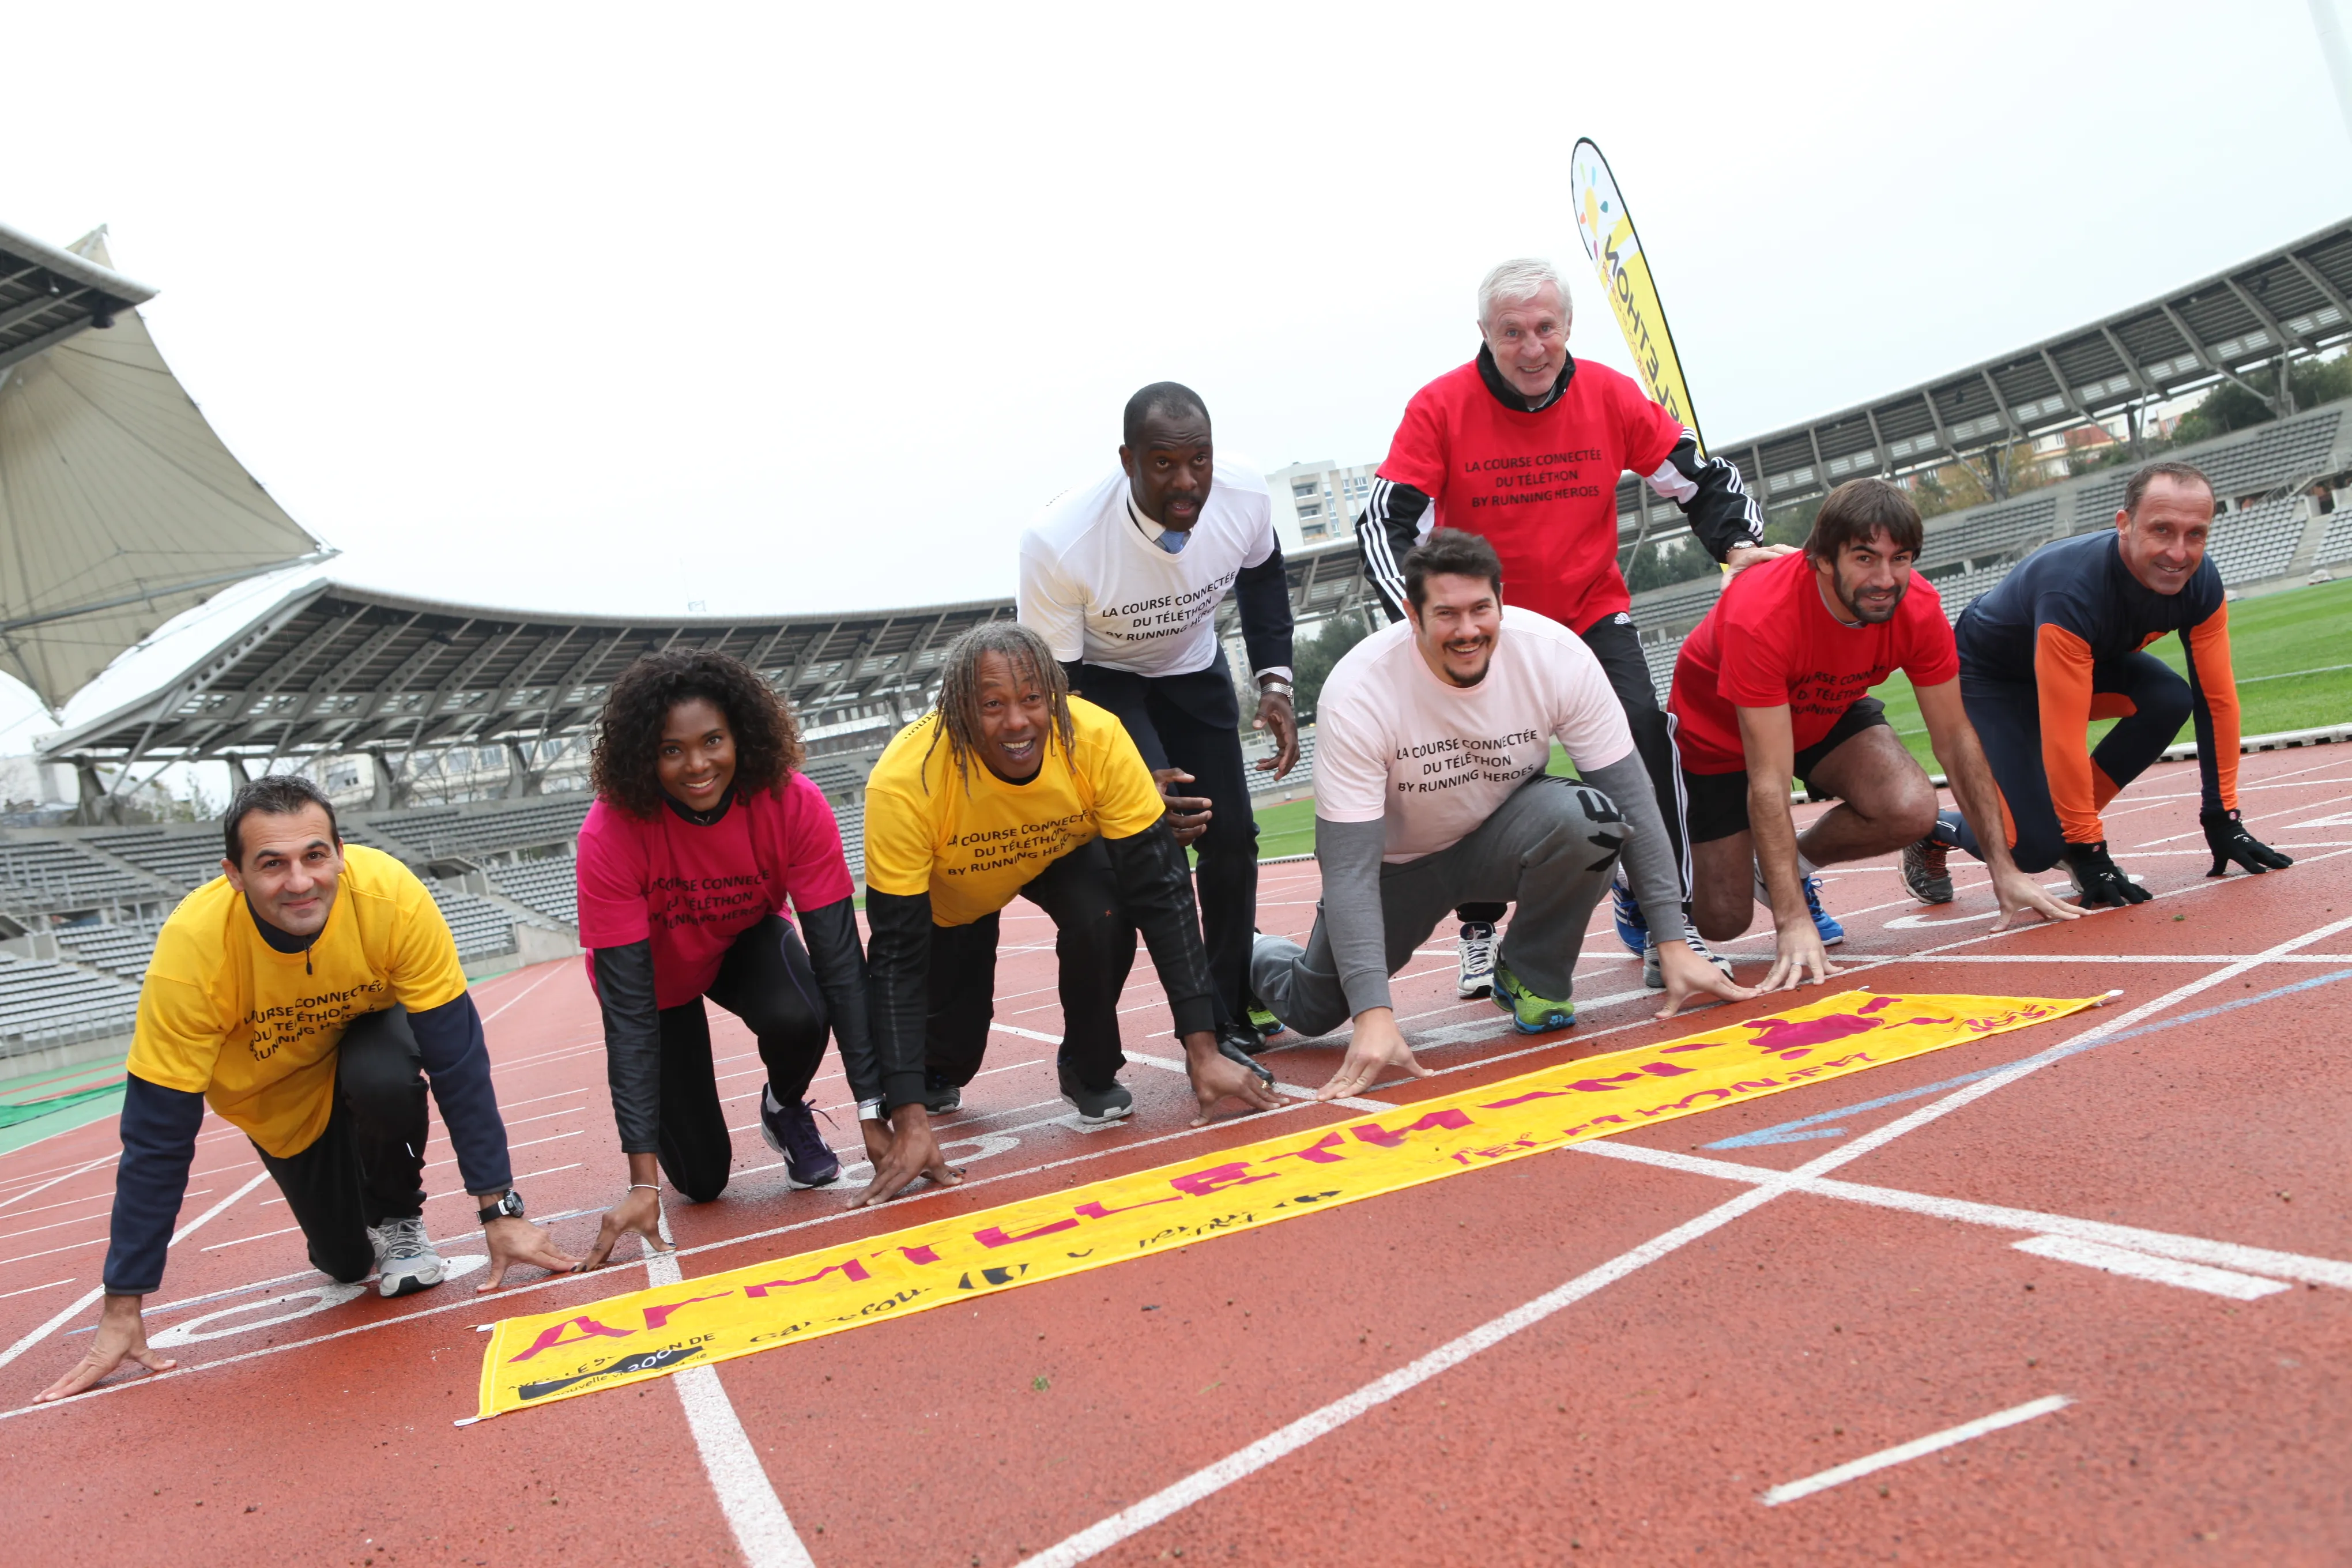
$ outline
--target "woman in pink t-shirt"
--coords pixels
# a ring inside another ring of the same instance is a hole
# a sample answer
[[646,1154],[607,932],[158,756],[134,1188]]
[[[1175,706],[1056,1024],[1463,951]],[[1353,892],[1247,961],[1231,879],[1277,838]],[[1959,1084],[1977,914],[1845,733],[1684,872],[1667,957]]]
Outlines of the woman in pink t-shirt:
[[[591,775],[597,797],[582,827],[576,860],[579,926],[602,1012],[614,1108],[628,1167],[628,1190],[607,1215],[586,1267],[600,1266],[623,1234],[635,1231],[658,1246],[658,1166],[677,1190],[697,1203],[718,1197],[728,1181],[733,1151],[716,1078],[704,998],[737,1015],[755,1035],[767,1076],[760,1099],[760,1126],[794,1188],[830,1184],[841,1173],[803,1099],[833,1033],[853,1082],[873,1078],[863,958],[837,823],[821,792],[797,769],[803,756],[793,718],[772,689],[743,663],[719,652],[679,649],[646,656],[626,669],[608,692],[593,749]],[[782,916],[789,901],[802,931]]]

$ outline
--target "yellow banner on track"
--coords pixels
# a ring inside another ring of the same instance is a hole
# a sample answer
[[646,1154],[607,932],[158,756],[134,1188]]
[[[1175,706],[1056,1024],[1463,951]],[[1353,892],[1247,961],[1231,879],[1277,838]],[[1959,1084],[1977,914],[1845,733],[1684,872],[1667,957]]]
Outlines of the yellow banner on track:
[[1580,235],[1633,358],[1639,376],[1654,399],[1697,437],[1699,424],[1652,273],[1627,207],[1598,145],[1585,138],[1572,149],[1570,173],[1572,202]]
[[2099,1000],[1886,994],[1857,990],[1668,1042],[1559,1063],[1511,1079],[1340,1123],[1300,1130],[1176,1163],[752,1266],[497,1323],[488,1343],[478,1393],[482,1417],[540,1405],[1188,1245],[1574,1143],[1860,1071],[2072,1014]]

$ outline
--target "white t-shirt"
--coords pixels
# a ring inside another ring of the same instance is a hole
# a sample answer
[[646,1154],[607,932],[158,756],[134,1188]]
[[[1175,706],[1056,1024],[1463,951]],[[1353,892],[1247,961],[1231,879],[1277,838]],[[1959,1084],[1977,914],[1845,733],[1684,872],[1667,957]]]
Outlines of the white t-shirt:
[[1457,688],[1431,671],[1413,640],[1411,622],[1393,623],[1350,648],[1328,676],[1317,707],[1316,816],[1339,823],[1385,819],[1385,862],[1413,860],[1448,848],[1479,826],[1523,781],[1547,769],[1552,738],[1558,739],[1580,773],[1608,766],[1633,752],[1633,739],[1619,700],[1593,654],[1574,632],[1540,614],[1507,605],[1487,673],[1476,687]]
[[1043,636],[1055,657],[1150,677],[1186,674],[1208,668],[1218,656],[1214,613],[1242,568],[1264,563],[1277,546],[1265,479],[1246,468],[1218,461],[1209,497],[1183,550],[1171,554],[1153,542],[1161,530],[1129,510],[1129,479],[1121,468],[1053,502],[1021,537],[1018,619]]

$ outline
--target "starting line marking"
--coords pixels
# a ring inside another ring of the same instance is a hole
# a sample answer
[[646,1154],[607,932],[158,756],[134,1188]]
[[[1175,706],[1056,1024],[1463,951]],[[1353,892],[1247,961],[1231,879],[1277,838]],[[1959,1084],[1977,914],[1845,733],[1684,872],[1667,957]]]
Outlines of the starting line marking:
[[2078,1238],[2045,1235],[2030,1237],[2012,1244],[2016,1249],[2039,1257],[2084,1266],[2116,1275],[2192,1289],[2246,1302],[2292,1289],[2286,1282],[2141,1253]]
[[2050,1395],[1872,1454],[1805,1479],[1769,1489],[1759,1500],[1767,1506],[1781,1505],[1880,1470],[2064,1408],[2073,1401],[2066,1395]]

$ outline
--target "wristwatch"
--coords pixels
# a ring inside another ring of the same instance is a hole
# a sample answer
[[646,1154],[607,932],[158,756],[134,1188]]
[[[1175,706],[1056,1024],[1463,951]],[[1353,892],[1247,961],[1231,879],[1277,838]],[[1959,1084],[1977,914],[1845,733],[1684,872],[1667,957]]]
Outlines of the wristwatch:
[[485,1225],[499,1217],[520,1217],[525,1212],[524,1200],[518,1190],[509,1187],[502,1198],[496,1203],[478,1209],[478,1220]]
[[1294,687],[1291,681],[1277,679],[1263,680],[1259,685],[1262,692],[1267,694],[1277,694],[1288,697],[1293,696]]

